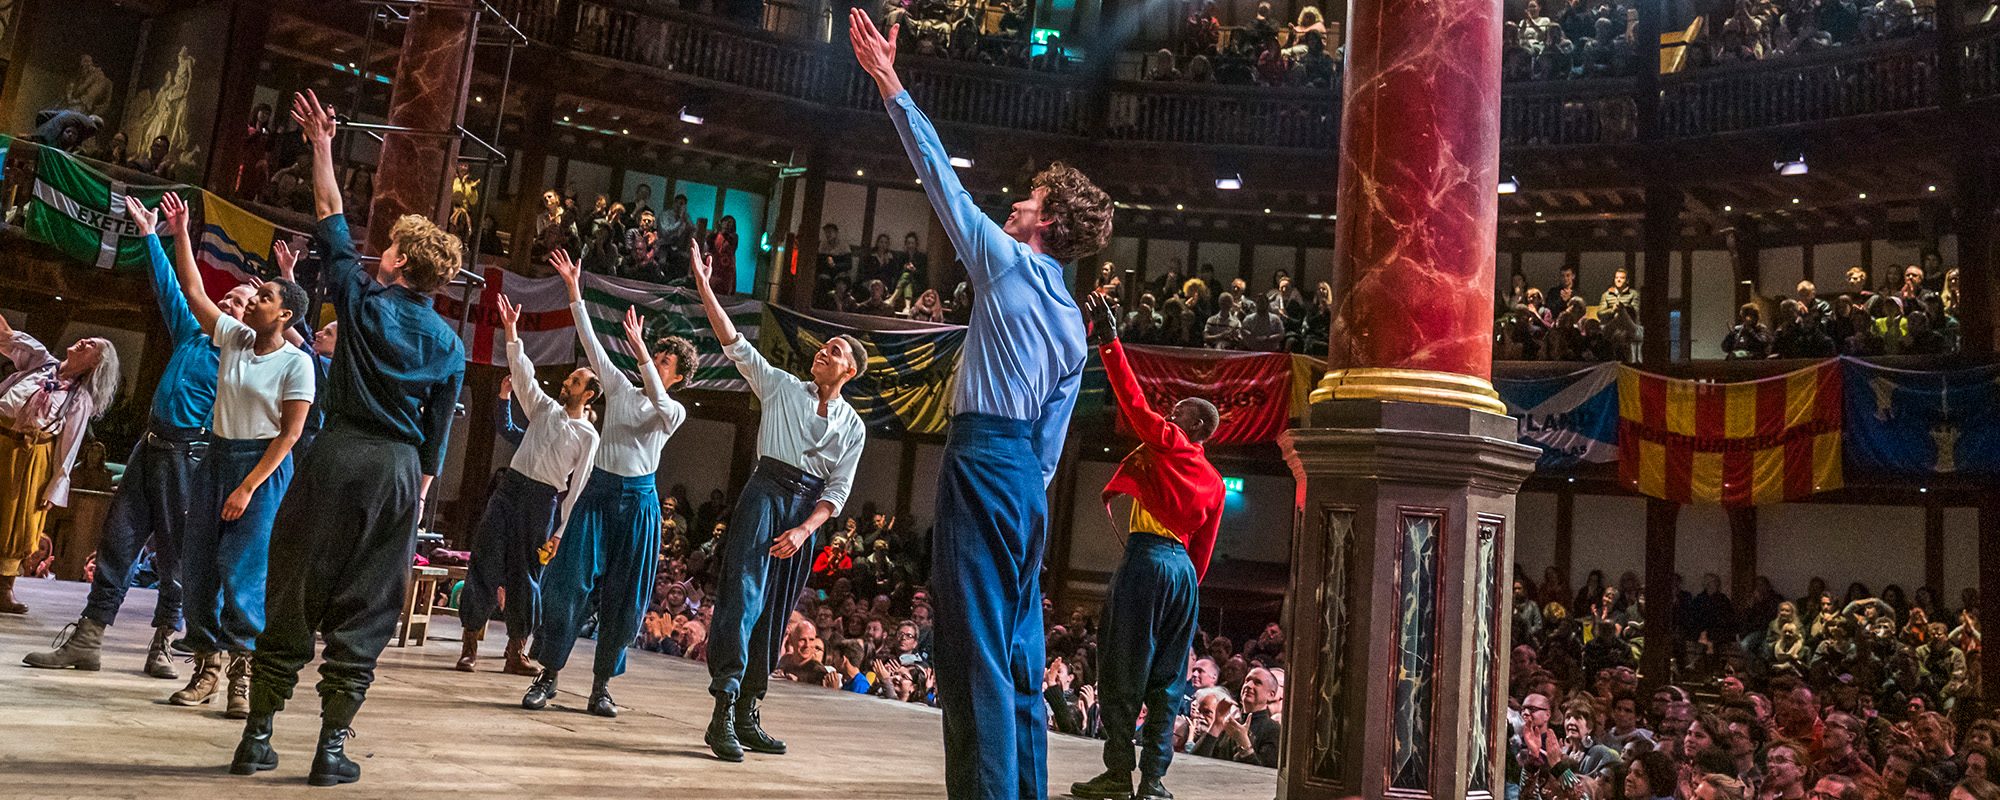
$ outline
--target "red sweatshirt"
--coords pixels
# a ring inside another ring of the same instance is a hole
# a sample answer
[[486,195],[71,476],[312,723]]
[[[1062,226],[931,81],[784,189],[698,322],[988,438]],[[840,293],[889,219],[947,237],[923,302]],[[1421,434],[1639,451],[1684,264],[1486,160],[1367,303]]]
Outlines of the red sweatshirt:
[[1149,406],[1139,383],[1126,360],[1121,342],[1115,340],[1098,348],[1109,382],[1124,419],[1142,444],[1126,457],[1105,487],[1102,496],[1107,505],[1115,495],[1128,495],[1184,544],[1199,578],[1205,575],[1223,515],[1225,492],[1221,476],[1206,458],[1203,444],[1191,441],[1183,430]]

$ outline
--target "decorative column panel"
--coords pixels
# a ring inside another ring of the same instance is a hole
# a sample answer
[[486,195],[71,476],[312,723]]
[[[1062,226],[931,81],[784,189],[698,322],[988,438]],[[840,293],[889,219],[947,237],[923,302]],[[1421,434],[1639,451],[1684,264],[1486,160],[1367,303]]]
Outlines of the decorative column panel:
[[477,17],[476,6],[429,3],[413,8],[405,30],[391,90],[388,124],[412,131],[385,134],[370,208],[369,243],[377,253],[388,244],[390,228],[399,215],[414,214],[441,221],[447,218],[452,175],[460,144],[455,128],[462,122],[472,73]]
[[1279,440],[1299,486],[1286,624],[1292,647],[1279,787],[1280,798],[1488,798],[1500,795],[1505,736],[1504,694],[1510,629],[1503,585],[1510,573],[1515,492],[1532,471],[1539,451],[1514,442],[1516,425],[1507,417],[1454,406],[1365,400],[1334,400],[1314,405],[1312,427],[1290,431]]
[[1500,414],[1506,411],[1490,384],[1497,227],[1502,4],[1496,0],[1384,0],[1352,5],[1346,46],[1333,278],[1336,308],[1330,331],[1329,369],[1313,399],[1375,399],[1456,405]]

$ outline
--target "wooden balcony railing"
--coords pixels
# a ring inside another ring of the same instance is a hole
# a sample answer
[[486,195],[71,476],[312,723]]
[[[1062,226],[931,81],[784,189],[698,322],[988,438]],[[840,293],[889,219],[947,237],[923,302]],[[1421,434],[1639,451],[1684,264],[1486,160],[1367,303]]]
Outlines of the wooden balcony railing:
[[[912,56],[902,60],[905,83],[931,116],[940,121],[1054,135],[1094,137],[1134,143],[1195,144],[1326,151],[1338,145],[1339,93],[1323,89],[1267,88],[1115,81],[1097,93],[1092,75],[987,66]],[[1770,61],[1708,68],[1661,78],[1658,130],[1664,140],[1684,139],[1937,107],[1942,103],[1938,79],[1940,52],[1961,59],[1965,100],[2000,95],[2000,23],[1973,27],[1956,47],[1941,49],[1934,33]],[[681,10],[665,0],[578,0],[565,18],[558,0],[492,0],[529,36],[556,47],[829,107],[870,111],[880,102],[844,47],[777,35]],[[1634,78],[1506,83],[1502,109],[1502,144],[1511,148],[1617,145],[1634,142],[1638,126]]]

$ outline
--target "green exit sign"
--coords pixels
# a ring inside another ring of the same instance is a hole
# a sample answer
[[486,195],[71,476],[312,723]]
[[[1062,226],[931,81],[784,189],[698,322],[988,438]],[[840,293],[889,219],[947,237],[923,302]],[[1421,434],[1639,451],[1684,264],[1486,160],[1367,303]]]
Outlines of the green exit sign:
[[1226,491],[1231,492],[1240,493],[1243,489],[1243,479],[1239,477],[1223,477],[1222,480]]

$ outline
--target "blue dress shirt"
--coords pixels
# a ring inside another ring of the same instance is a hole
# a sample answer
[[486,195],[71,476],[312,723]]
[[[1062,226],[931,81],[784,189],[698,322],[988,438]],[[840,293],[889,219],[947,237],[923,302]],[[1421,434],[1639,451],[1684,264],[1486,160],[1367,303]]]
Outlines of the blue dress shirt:
[[156,299],[172,345],[171,355],[153,397],[150,413],[154,424],[176,429],[206,429],[211,422],[219,365],[219,350],[202,330],[199,321],[192,313],[180,286],[176,273],[157,234],[145,238]]

